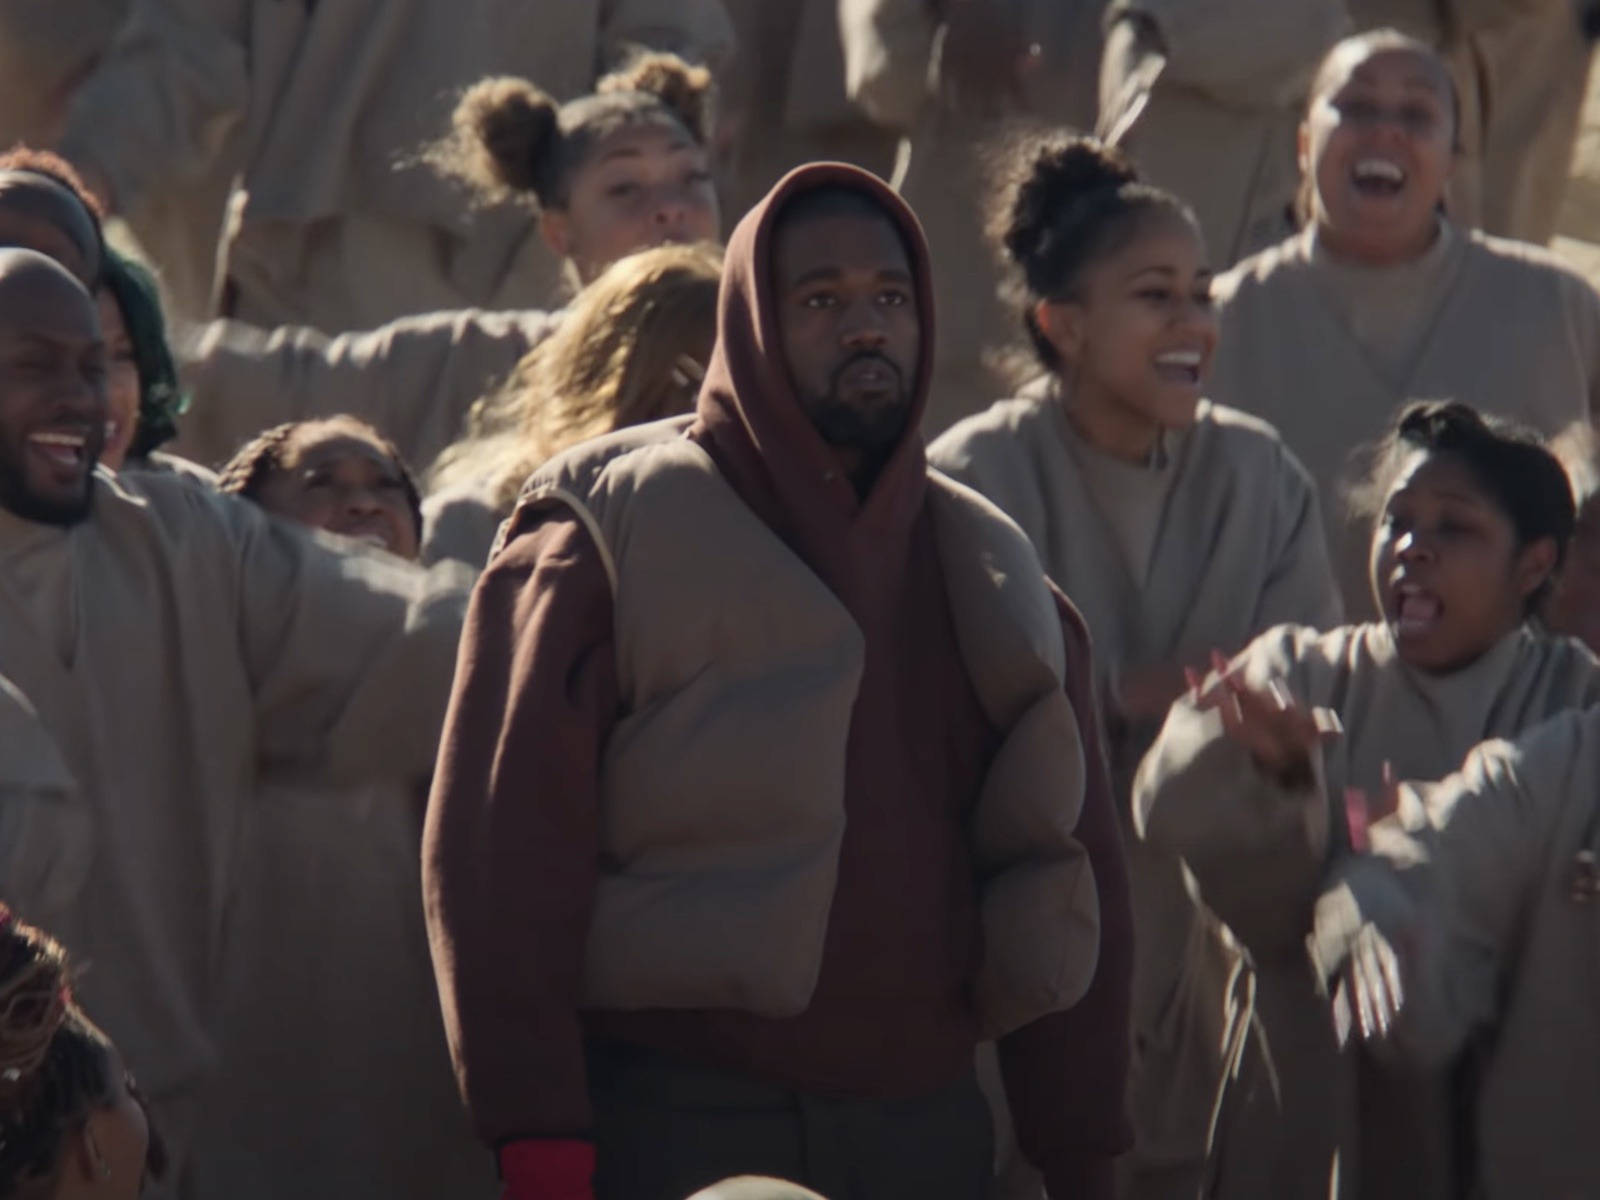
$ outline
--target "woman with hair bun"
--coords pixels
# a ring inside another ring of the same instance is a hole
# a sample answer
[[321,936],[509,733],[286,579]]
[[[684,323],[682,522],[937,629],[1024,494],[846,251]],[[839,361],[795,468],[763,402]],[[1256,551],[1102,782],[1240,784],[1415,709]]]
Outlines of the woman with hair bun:
[[1471,1065],[1454,1062],[1428,1071],[1362,1051],[1341,1051],[1323,982],[1307,954],[1319,893],[1347,856],[1367,847],[1369,824],[1383,817],[1360,797],[1385,795],[1389,779],[1439,779],[1484,739],[1515,736],[1565,711],[1600,703],[1600,661],[1574,639],[1544,634],[1530,623],[1560,570],[1575,524],[1573,497],[1560,463],[1537,436],[1452,401],[1411,405],[1392,426],[1362,494],[1370,523],[1369,576],[1382,619],[1323,632],[1290,623],[1267,632],[1231,661],[1218,656],[1213,673],[1178,700],[1134,781],[1134,820],[1151,846],[1182,857],[1204,901],[1245,943],[1257,971],[1256,1007],[1270,1048],[1282,1105],[1281,1123],[1258,1149],[1271,1168],[1273,1197],[1451,1197],[1477,1194],[1457,1170],[1471,1158],[1461,1119],[1470,1109]]
[[[429,153],[437,170],[476,187],[485,198],[513,196],[538,208],[541,235],[565,261],[575,286],[587,283],[624,256],[656,245],[717,240],[721,220],[708,162],[715,93],[709,72],[668,54],[654,52],[601,80],[594,93],[560,105],[524,79],[498,78],[478,82],[458,102],[452,133]],[[559,325],[564,312],[466,310],[406,317],[372,331],[330,338],[315,329],[284,328],[269,332],[231,321],[212,322],[185,338],[178,351],[196,403],[182,426],[181,448],[198,461],[214,464],[263,427],[342,412],[361,417],[382,429],[421,470],[460,435],[467,410]]]
[[1375,612],[1367,580],[1365,527],[1343,504],[1352,451],[1378,438],[1396,411],[1413,397],[1443,396],[1526,423],[1549,437],[1600,410],[1600,297],[1584,279],[1540,249],[1463,230],[1446,213],[1460,140],[1458,98],[1449,70],[1428,45],[1389,29],[1347,39],[1332,50],[1317,73],[1300,136],[1303,231],[1242,263],[1216,281],[1222,335],[1213,373],[1214,395],[1273,423],[1319,484],[1332,553],[1348,614],[1365,618]]
[[134,1200],[142,1194],[146,1178],[159,1174],[163,1155],[131,1076],[112,1043],[79,1008],[72,995],[72,975],[65,950],[49,936],[17,920],[9,908],[0,903],[0,1200]]
[[1279,622],[1336,625],[1341,613],[1322,539],[1315,492],[1303,469],[1266,424],[1203,398],[1217,336],[1204,244],[1192,212],[1171,194],[1145,185],[1120,154],[1088,139],[1053,139],[1021,147],[1011,181],[1001,192],[996,234],[1020,282],[1022,319],[1044,371],[1023,393],[955,426],[929,449],[934,465],[981,491],[1023,527],[1050,575],[1082,609],[1095,643],[1099,691],[1129,846],[1137,934],[1133,1010],[1135,1043],[1130,1092],[1137,1141],[1122,1167],[1125,1196],[1194,1196],[1209,1178],[1226,1194],[1240,1169],[1213,1129],[1227,1081],[1247,1052],[1249,971],[1228,932],[1187,896],[1178,857],[1137,843],[1127,803],[1134,770],[1192,669],[1219,647],[1232,651]]

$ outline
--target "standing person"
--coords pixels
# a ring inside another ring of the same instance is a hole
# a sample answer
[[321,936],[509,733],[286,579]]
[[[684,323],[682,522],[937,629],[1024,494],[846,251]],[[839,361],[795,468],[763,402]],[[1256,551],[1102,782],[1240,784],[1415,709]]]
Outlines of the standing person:
[[[1590,1144],[1600,1108],[1592,1073],[1600,1048],[1600,981],[1594,972],[1596,860],[1600,853],[1600,810],[1594,781],[1600,777],[1600,706],[1559,715],[1513,743],[1498,740],[1475,749],[1459,772],[1440,783],[1405,788],[1393,798],[1400,810],[1372,828],[1372,857],[1348,858],[1318,905],[1317,958],[1331,976],[1346,959],[1367,969],[1354,977],[1377,987],[1355,987],[1372,1012],[1400,999],[1399,1024],[1369,1019],[1371,1036],[1391,1035],[1400,1053],[1425,1063],[1445,1064],[1464,1051],[1479,1055],[1473,1092],[1466,1100],[1474,1138],[1470,1193],[1489,1200],[1600,1195],[1600,1161]],[[1388,936],[1371,939],[1368,922]]]
[[720,249],[702,246],[664,246],[623,258],[577,297],[558,331],[528,354],[504,388],[474,409],[470,434],[444,452],[433,473],[425,516],[424,562],[453,559],[477,568],[486,562],[498,528],[511,514],[523,484],[540,464],[581,441],[692,411],[715,338],[717,298],[722,262]]
[[[527,81],[507,78],[481,81],[460,99],[452,137],[434,154],[437,164],[491,196],[514,195],[537,203],[540,232],[578,286],[592,281],[614,262],[636,251],[661,244],[712,241],[720,233],[720,215],[707,154],[715,94],[710,74],[668,54],[648,55],[602,80],[597,91],[562,105]],[[558,327],[562,312],[466,310],[403,318],[372,331],[329,338],[313,329],[260,330],[236,321],[216,321],[183,337],[178,348],[185,380],[197,398],[178,443],[188,455],[207,464],[220,462],[262,427],[347,411],[378,425],[421,468],[458,437],[471,404],[504,381],[524,355]]]
[[1377,439],[1396,410],[1411,397],[1450,396],[1487,412],[1510,416],[1550,436],[1591,415],[1600,399],[1600,297],[1585,280],[1540,250],[1462,231],[1440,212],[1451,175],[1455,130],[1453,90],[1445,65],[1425,45],[1391,31],[1347,39],[1332,52],[1318,74],[1300,141],[1307,224],[1304,232],[1238,265],[1215,285],[1223,324],[1212,377],[1213,394],[1274,424],[1317,481],[1347,614],[1357,618],[1374,612],[1366,571],[1365,531],[1344,505],[1352,451]]
[[72,992],[77,982],[64,949],[48,935],[17,920],[10,908],[0,903],[0,1060],[0,1197],[4,1200],[134,1200],[144,1193],[144,1182],[163,1167],[162,1149],[133,1080],[116,1048],[79,1006]]
[[787,1177],[839,1200],[983,1196],[992,1171],[990,1117],[973,1077],[976,1042],[996,1036],[1022,1144],[1055,1197],[1110,1196],[1113,1157],[1122,1150],[1129,941],[1126,883],[1092,702],[1086,634],[1074,610],[1049,587],[1023,534],[978,496],[927,471],[917,426],[933,359],[931,285],[926,248],[912,213],[874,176],[840,164],[815,164],[788,175],[732,235],[719,310],[719,337],[691,429],[665,422],[577,448],[535,477],[475,594],[425,830],[425,896],[452,1052],[480,1137],[497,1148],[508,1194],[673,1200],[731,1174]]
[[75,95],[60,149],[96,183],[109,212],[129,216],[137,233],[142,205],[161,197],[168,181],[240,176],[218,265],[220,293],[202,315],[228,315],[264,327],[298,324],[333,332],[372,327],[409,314],[470,307],[537,308],[547,304],[555,275],[528,213],[513,206],[477,210],[447,181],[436,178],[418,152],[448,127],[452,98],[483,75],[522,74],[563,99],[583,94],[620,46],[639,41],[714,61],[731,52],[731,30],[718,0],[620,0],[531,4],[510,0],[441,5],[424,0],[371,0],[325,5],[262,0],[135,0],[116,41]]
[[1566,468],[1577,506],[1577,517],[1572,542],[1565,564],[1540,615],[1551,631],[1575,637],[1600,655],[1600,449],[1593,428],[1585,422],[1564,432],[1552,445]]
[[[929,448],[932,463],[994,501],[1028,533],[1050,578],[1075,599],[1095,640],[1098,694],[1125,833],[1133,831],[1128,801],[1134,773],[1173,701],[1185,691],[1184,668],[1203,666],[1214,647],[1241,648],[1259,632],[1287,621],[1326,629],[1340,622],[1340,604],[1326,553],[1314,485],[1266,424],[1203,399],[1205,374],[1217,340],[1205,249],[1193,212],[1170,194],[1142,184],[1127,161],[1092,140],[1052,138],[1021,147],[1000,209],[1007,217],[999,236],[1027,295],[1022,318],[1046,373],[1020,395],[956,425]],[[1134,841],[1129,848],[1136,937],[1131,1098],[1137,1143],[1122,1165],[1124,1197],[1228,1194],[1228,1166],[1257,1150],[1218,1142],[1214,1119],[1249,1034],[1249,969],[1231,936],[1189,897],[1177,858]]]
[[1113,0],[1101,68],[1098,131],[1129,153],[1146,179],[1181,196],[1194,207],[1215,263],[1225,268],[1291,234],[1298,179],[1295,164],[1295,133],[1313,71],[1331,46],[1351,30],[1344,0]]
[[1362,812],[1346,803],[1347,787],[1378,793],[1386,777],[1441,777],[1481,740],[1516,734],[1565,710],[1600,702],[1600,662],[1576,641],[1544,634],[1527,625],[1559,569],[1573,526],[1573,499],[1558,461],[1535,438],[1502,428],[1461,405],[1430,403],[1408,409],[1391,434],[1372,484],[1379,503],[1371,541],[1371,582],[1383,620],[1322,633],[1292,625],[1270,631],[1174,707],[1134,784],[1135,819],[1150,844],[1183,857],[1205,900],[1245,942],[1259,970],[1257,1000],[1282,1092],[1283,1127],[1273,1140],[1273,1196],[1329,1196],[1330,1169],[1340,1197],[1447,1197],[1461,1194],[1455,1172],[1461,1150],[1448,1074],[1408,1070],[1369,1056],[1340,1058],[1320,985],[1305,956],[1313,909],[1327,872],[1362,834]]
[[[494,1181],[457,1101],[422,919],[419,852],[424,793],[413,781],[390,782],[340,790],[268,778],[242,820],[236,891],[225,932],[219,1082],[208,1103],[194,1170],[197,1194],[266,1200],[292,1195],[306,1200],[363,1195],[424,1199],[494,1195]],[[276,517],[378,546],[401,560],[416,560],[421,528],[420,496],[404,460],[376,430],[350,417],[269,429],[243,449],[220,472],[220,490],[252,501]]]
[[214,1061],[214,985],[242,808],[254,796],[261,769],[297,770],[336,782],[378,779],[420,780],[429,770],[465,599],[456,573],[425,573],[372,551],[338,550],[269,519],[252,506],[164,473],[141,473],[136,492],[96,465],[106,426],[105,353],[92,298],[61,267],[33,251],[0,251],[0,668],[32,701],[88,802],[95,858],[58,930],[69,948],[96,966],[82,990],[145,1079],[174,1153],[174,1183],[182,1183],[194,1126]]

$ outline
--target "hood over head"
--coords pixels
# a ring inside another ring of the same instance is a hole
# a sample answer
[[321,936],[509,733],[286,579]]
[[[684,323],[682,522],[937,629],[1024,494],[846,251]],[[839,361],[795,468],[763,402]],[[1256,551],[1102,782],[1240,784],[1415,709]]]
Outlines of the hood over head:
[[[879,569],[900,562],[909,529],[921,508],[927,470],[920,428],[931,380],[935,333],[933,287],[926,241],[917,217],[893,190],[871,173],[842,163],[812,163],[792,170],[737,226],[728,242],[718,308],[718,338],[698,401],[696,423],[690,434],[706,448],[737,492],[849,605],[872,556],[888,556]],[[862,499],[799,403],[783,346],[775,284],[775,243],[780,218],[790,201],[807,193],[832,187],[858,191],[880,208],[899,230],[910,261],[922,334],[907,429],[884,463],[866,498]]]

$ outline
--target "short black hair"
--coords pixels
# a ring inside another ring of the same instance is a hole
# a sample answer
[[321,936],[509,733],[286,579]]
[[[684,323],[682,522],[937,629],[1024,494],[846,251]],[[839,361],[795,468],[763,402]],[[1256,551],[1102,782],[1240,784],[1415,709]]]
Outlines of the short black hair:
[[[1481,489],[1510,520],[1520,548],[1546,538],[1554,540],[1557,551],[1555,576],[1564,560],[1576,527],[1577,513],[1571,482],[1558,457],[1537,432],[1455,401],[1424,401],[1412,403],[1402,411],[1376,453],[1372,471],[1353,497],[1353,508],[1375,519],[1407,455],[1418,450],[1453,456],[1465,466]],[[1538,606],[1550,584],[1549,580],[1530,600],[1530,611]]]

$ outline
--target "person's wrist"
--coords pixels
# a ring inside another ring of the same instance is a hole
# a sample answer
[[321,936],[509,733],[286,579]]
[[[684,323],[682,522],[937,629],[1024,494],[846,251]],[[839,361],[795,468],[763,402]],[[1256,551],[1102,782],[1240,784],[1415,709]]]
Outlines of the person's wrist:
[[498,1161],[503,1187],[502,1200],[593,1200],[592,1182],[595,1165],[595,1150],[592,1143],[578,1139],[526,1139],[505,1144],[498,1150]]

